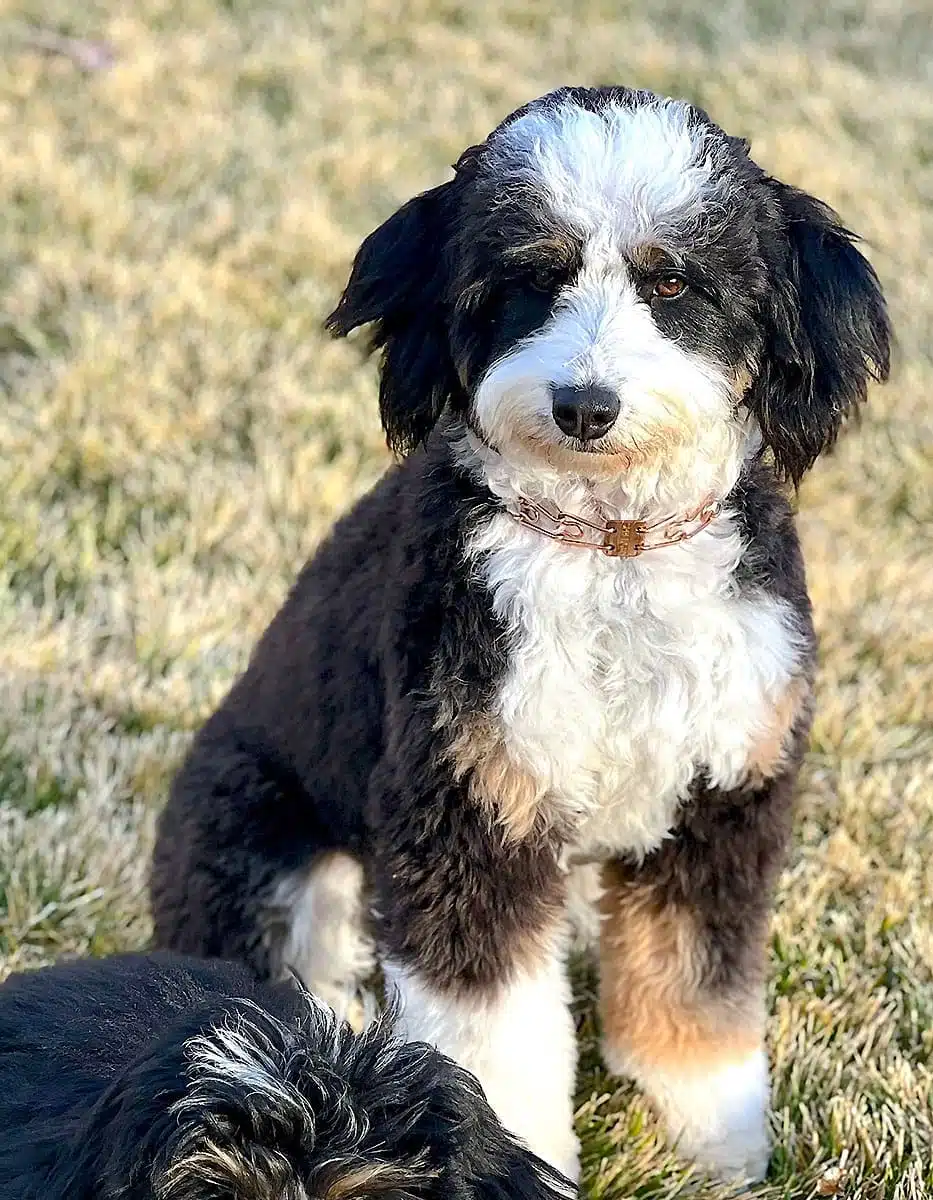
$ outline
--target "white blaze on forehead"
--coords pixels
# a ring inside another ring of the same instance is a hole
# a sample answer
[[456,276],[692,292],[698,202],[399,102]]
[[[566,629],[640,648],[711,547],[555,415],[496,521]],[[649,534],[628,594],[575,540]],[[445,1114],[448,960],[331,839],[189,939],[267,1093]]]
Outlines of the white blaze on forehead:
[[648,240],[663,241],[683,235],[705,206],[714,181],[716,147],[713,132],[698,121],[690,106],[680,101],[657,98],[630,106],[611,101],[595,113],[569,101],[533,109],[499,132],[490,148],[505,172],[520,179],[539,194],[554,217],[586,237],[608,233],[622,246],[633,246]]

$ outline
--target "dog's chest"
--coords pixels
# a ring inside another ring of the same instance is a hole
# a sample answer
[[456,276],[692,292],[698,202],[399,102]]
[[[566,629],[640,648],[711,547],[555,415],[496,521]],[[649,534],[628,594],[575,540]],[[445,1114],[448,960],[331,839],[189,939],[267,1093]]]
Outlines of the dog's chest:
[[771,712],[790,682],[799,656],[791,611],[771,597],[741,594],[732,577],[742,544],[728,527],[669,550],[650,551],[635,561],[612,560],[587,549],[554,545],[502,516],[486,532],[482,567],[496,610],[510,632],[510,662],[494,699],[495,713],[508,754],[521,769],[532,774],[556,812],[573,830],[574,851],[580,858],[601,858],[617,853],[646,854],[669,833],[698,770],[715,786],[734,787],[743,779],[752,749],[767,729]]

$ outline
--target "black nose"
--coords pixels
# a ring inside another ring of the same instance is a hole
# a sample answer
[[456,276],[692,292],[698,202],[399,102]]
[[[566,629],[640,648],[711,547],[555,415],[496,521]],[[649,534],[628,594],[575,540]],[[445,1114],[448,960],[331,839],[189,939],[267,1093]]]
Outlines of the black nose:
[[620,404],[618,397],[611,389],[595,384],[578,386],[552,386],[552,412],[556,424],[564,433],[583,441],[599,438],[606,434],[619,414]]

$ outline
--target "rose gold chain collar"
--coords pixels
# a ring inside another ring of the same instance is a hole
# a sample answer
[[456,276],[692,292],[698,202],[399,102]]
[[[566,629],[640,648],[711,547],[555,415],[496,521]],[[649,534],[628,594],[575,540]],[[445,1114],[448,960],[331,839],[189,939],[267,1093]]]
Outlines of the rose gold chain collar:
[[553,502],[521,498],[516,509],[507,510],[521,524],[554,540],[597,550],[610,557],[635,558],[647,550],[674,545],[693,537],[707,527],[722,510],[722,501],[709,500],[682,518],[669,517],[650,522],[635,520],[610,520],[600,523],[563,513]]

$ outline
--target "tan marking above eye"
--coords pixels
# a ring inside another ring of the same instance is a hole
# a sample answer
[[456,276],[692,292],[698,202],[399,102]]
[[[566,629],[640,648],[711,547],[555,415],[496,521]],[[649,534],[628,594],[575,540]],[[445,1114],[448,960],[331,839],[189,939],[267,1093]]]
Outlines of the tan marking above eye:
[[579,250],[576,245],[570,238],[544,236],[506,248],[503,253],[505,259],[513,261],[522,261],[530,265],[544,261],[552,263],[559,269],[569,268]]
[[673,265],[670,255],[660,247],[648,244],[636,247],[631,253],[632,261],[640,271],[657,271]]

